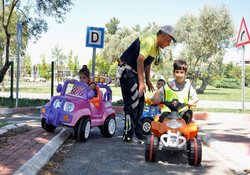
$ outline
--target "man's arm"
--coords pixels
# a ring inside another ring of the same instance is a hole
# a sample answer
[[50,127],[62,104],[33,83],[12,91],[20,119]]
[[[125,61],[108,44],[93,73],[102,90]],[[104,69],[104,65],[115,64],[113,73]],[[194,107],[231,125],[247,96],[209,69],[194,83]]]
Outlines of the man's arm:
[[146,83],[148,87],[149,92],[152,91],[153,92],[155,90],[153,84],[152,86],[152,82],[150,80],[150,75],[151,67],[151,63],[150,65],[146,65],[145,68],[145,75]]
[[139,55],[137,59],[137,74],[139,82],[139,96],[142,96],[145,90],[144,77],[144,58],[145,60],[144,56],[140,55]]

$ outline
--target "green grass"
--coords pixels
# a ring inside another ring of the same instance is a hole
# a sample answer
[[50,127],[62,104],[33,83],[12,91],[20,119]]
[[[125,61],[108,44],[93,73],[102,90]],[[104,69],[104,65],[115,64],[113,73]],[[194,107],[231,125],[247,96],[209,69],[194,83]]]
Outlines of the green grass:
[[[211,86],[207,86],[207,87],[204,94],[198,94],[200,100],[210,100],[229,101],[242,101],[242,89],[234,89],[216,88]],[[29,83],[23,82],[20,85],[19,92],[22,93],[31,93],[50,94],[51,92],[51,86],[50,82],[42,83],[35,83],[27,82]],[[111,87],[113,96],[121,96],[121,88],[119,87],[115,87],[113,83],[109,86]],[[250,102],[250,87],[245,87],[245,100],[246,102]],[[145,97],[152,97],[154,93],[150,92],[146,91]],[[10,91],[9,86],[10,85],[6,84],[5,92],[9,92]],[[56,94],[56,85],[54,88],[54,94]],[[14,91],[15,93],[15,89],[14,87]]]
[[4,126],[9,124],[9,123],[4,121],[0,121],[0,128]]
[[[242,89],[231,89],[219,88],[215,88],[211,86],[208,86],[206,89],[204,94],[198,94],[198,96],[200,99],[201,100],[210,100],[227,101],[241,101],[242,95]],[[121,96],[121,88],[119,87],[114,87],[112,84],[111,87],[113,96]],[[250,87],[245,87],[245,102],[250,102]],[[153,95],[153,93],[147,91],[145,95],[147,97],[152,97]]]
[[[216,88],[209,86],[206,89],[204,94],[198,94],[200,100],[212,100],[229,101],[242,101],[242,89],[232,89],[220,88]],[[250,87],[245,87],[245,100],[246,102],[250,102]]]

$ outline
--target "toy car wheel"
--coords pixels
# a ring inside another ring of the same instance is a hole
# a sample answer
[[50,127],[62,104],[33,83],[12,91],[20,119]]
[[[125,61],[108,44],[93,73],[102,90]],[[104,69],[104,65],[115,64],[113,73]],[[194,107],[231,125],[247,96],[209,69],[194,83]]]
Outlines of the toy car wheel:
[[86,141],[89,136],[91,127],[90,123],[90,119],[86,117],[82,117],[78,122],[78,123],[75,128],[75,135],[77,140],[81,142],[84,141]]
[[48,124],[46,123],[46,119],[44,118],[42,118],[41,121],[42,128],[46,130],[48,132],[52,132],[57,128],[52,124]]
[[157,157],[159,144],[159,139],[152,134],[150,135],[148,135],[146,140],[145,151],[145,158],[146,160],[151,162],[155,162],[157,161]]
[[104,124],[103,125],[99,127],[102,135],[106,137],[111,137],[115,134],[116,128],[116,121],[114,117],[110,116],[108,116],[105,120]]
[[200,164],[202,159],[202,145],[200,139],[194,138],[192,139],[190,139],[187,143],[187,151],[188,163],[189,165],[196,166]]
[[150,134],[151,126],[151,120],[148,118],[144,118],[142,121],[142,131],[144,135],[149,135]]

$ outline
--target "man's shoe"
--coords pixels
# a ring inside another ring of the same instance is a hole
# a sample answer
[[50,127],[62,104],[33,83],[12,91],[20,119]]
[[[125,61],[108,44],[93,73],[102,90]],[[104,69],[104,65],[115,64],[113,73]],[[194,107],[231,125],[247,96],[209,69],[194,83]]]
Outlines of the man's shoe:
[[123,138],[123,142],[132,142],[133,140],[133,138],[131,137],[126,136],[124,137]]
[[124,143],[125,142],[132,142],[133,141],[133,137],[127,134],[126,136],[124,132],[122,139]]
[[135,129],[135,134],[138,140],[143,140],[141,141],[146,140],[146,136],[142,133],[142,130],[138,128]]

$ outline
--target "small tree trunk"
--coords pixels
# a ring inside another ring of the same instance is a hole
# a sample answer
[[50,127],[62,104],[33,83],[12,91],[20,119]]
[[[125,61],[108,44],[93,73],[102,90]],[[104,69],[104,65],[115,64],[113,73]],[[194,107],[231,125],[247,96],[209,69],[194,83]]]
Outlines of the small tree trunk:
[[197,93],[200,94],[204,94],[204,92],[208,84],[210,77],[205,77],[207,78],[202,79],[202,83],[199,89],[197,89]]
[[3,93],[5,90],[5,84],[3,80],[2,82],[2,87],[1,88]]

